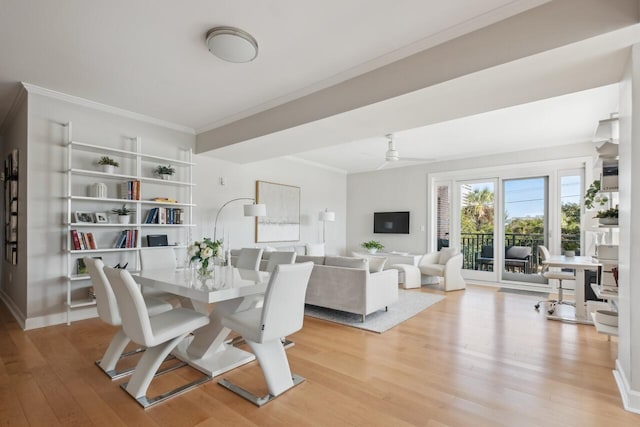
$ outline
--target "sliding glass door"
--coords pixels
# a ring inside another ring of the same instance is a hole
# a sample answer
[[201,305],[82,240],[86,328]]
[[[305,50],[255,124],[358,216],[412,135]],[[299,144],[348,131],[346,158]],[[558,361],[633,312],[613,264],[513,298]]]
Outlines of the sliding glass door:
[[502,228],[501,232],[504,244],[500,249],[504,249],[501,266],[503,280],[534,283],[545,283],[540,273],[541,267],[538,255],[538,246],[546,244],[548,217],[548,176],[512,179],[506,179],[502,181],[503,197],[504,202]]
[[496,239],[496,199],[495,195],[496,180],[467,181],[457,182],[459,218],[458,226],[459,230],[460,247],[463,254],[463,275],[471,279],[496,281],[496,249],[494,243]]

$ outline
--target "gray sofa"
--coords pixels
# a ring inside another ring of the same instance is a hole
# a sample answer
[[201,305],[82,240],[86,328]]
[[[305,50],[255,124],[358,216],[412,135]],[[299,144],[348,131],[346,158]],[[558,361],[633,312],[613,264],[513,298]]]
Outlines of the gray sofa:
[[[298,255],[295,262],[304,262],[313,261],[314,265],[307,289],[305,301],[306,304],[338,310],[361,315],[364,322],[366,316],[376,311],[385,309],[398,300],[398,270],[385,270],[374,272],[369,272],[369,264],[367,259],[359,258],[325,256],[312,256]],[[260,269],[265,269],[269,254],[264,252]],[[232,264],[237,253],[232,252]]]
[[[307,290],[305,303],[308,304],[361,315],[364,322],[366,315],[384,309],[398,300],[398,277],[397,270],[386,270],[370,273],[367,259],[340,257],[313,257],[299,256],[295,262],[315,261]],[[316,258],[315,260],[306,258]]]

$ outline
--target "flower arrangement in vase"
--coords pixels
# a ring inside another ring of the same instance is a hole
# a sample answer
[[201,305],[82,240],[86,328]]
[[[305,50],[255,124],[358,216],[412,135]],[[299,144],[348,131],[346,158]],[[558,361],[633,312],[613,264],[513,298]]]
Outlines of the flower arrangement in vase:
[[213,260],[217,255],[222,244],[222,240],[213,241],[211,238],[206,237],[199,241],[195,241],[188,249],[188,253],[190,257],[190,263],[198,263],[197,271],[199,278],[205,278],[209,276],[209,267]]

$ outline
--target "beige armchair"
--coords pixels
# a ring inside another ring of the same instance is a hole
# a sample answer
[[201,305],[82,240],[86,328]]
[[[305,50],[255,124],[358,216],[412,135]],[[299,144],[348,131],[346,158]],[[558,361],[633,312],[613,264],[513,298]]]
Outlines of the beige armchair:
[[458,248],[443,248],[442,251],[426,254],[422,257],[418,266],[422,274],[427,276],[444,277],[444,290],[449,291],[465,289],[466,285],[462,277],[461,272],[463,257]]

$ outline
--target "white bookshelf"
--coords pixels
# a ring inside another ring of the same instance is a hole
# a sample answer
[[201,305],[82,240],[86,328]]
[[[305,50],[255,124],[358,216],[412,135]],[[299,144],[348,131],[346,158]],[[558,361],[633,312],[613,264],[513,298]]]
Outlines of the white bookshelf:
[[[71,322],[73,309],[95,306],[95,301],[87,296],[91,282],[88,274],[78,274],[76,270],[77,260],[84,256],[117,257],[129,263],[127,269],[133,273],[139,271],[139,251],[158,249],[143,246],[146,242],[142,234],[172,233],[174,249],[184,252],[191,237],[194,204],[193,199],[193,154],[191,149],[181,151],[176,159],[142,152],[142,141],[140,137],[126,138],[130,148],[115,148],[73,139],[73,126],[70,121],[66,126],[67,170],[66,218],[64,222],[66,236],[67,278],[66,306],[67,324]],[[126,224],[115,222],[102,223],[76,222],[74,213],[78,211],[89,212],[108,212],[123,205],[136,211],[130,217],[130,223]],[[182,210],[182,224],[171,224],[145,223],[147,211],[156,208],[174,208]],[[75,249],[72,237],[72,230],[100,235],[100,239],[95,238],[97,249]],[[116,173],[109,173],[94,169],[89,160],[107,155],[124,164]],[[119,184],[128,181],[140,181],[139,201],[114,197]],[[168,163],[177,170],[179,179],[163,180],[151,174],[149,166]],[[88,183],[106,182],[111,189],[110,197],[100,198],[88,193]],[[134,230],[135,238],[133,247],[125,248],[113,247],[123,230]],[[177,203],[153,200],[153,197],[169,197],[181,200]],[[109,261],[105,259],[105,264],[112,265]],[[80,189],[84,185],[84,194]]]

